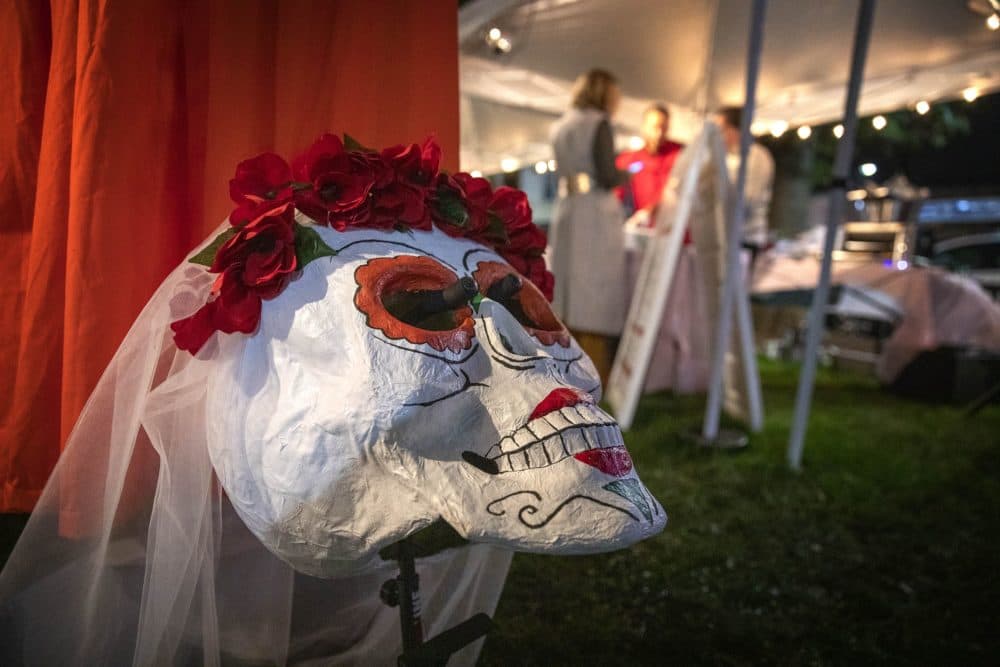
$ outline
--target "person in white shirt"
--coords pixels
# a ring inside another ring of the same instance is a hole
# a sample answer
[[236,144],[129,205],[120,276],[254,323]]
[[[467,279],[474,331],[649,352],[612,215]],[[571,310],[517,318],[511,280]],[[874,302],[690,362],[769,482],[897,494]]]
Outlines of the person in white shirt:
[[[775,168],[773,159],[769,151],[757,142],[752,142],[749,149],[744,199],[745,213],[744,223],[743,244],[752,250],[754,255],[768,245],[768,216]],[[724,107],[716,112],[715,121],[720,128],[727,152],[726,161],[731,185],[735,183],[739,166],[740,128],[743,107]]]

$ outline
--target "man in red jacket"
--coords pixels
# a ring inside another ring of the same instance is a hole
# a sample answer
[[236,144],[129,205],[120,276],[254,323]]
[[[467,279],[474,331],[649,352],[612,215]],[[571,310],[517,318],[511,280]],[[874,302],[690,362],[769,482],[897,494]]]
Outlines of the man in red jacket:
[[630,173],[629,183],[618,190],[618,195],[627,208],[633,215],[635,222],[644,226],[653,226],[655,219],[655,211],[672,168],[683,146],[667,139],[670,115],[666,106],[662,104],[654,104],[644,111],[641,133],[645,146],[639,150],[620,153],[616,160],[617,168]]

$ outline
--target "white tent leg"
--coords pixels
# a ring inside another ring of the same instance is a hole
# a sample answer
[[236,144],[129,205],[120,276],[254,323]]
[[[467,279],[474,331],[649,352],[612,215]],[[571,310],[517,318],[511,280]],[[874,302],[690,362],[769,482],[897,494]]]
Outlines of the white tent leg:
[[708,397],[702,435],[706,441],[711,442],[717,439],[722,398],[723,369],[727,350],[738,282],[740,250],[745,213],[744,207],[747,166],[747,157],[752,140],[750,125],[754,113],[756,88],[760,65],[766,4],[766,0],[753,0],[748,48],[745,96],[741,125],[740,159],[732,205],[728,222],[726,267],[718,323],[715,335]]
[[818,344],[824,328],[824,317],[828,299],[833,247],[837,229],[842,217],[847,179],[853,156],[857,122],[857,107],[875,8],[875,0],[861,0],[858,14],[844,117],[844,133],[838,145],[833,170],[833,187],[830,191],[827,223],[819,281],[815,290],[807,324],[806,348],[797,391],[795,409],[787,453],[788,462],[792,469],[800,469],[805,435],[814,385]]
[[750,428],[751,432],[759,432],[763,426],[763,409],[762,392],[755,350],[753,326],[748,291],[741,281],[738,285],[738,292],[734,289],[735,304],[737,319],[737,330],[744,373],[744,384],[747,393]]

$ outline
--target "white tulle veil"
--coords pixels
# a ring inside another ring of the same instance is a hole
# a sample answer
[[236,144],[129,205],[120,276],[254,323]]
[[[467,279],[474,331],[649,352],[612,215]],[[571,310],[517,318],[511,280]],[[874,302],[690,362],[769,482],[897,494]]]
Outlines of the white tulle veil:
[[[169,275],[139,315],[84,408],[38,504],[0,576],[0,665],[69,665],[374,664],[392,662],[400,644],[397,612],[377,600],[379,585],[395,573],[391,563],[364,575],[329,581],[304,577],[266,550],[237,517],[214,476],[206,442],[205,393],[211,369],[239,356],[247,336],[215,336],[195,357],[176,347],[169,324],[199,309],[215,276],[186,261]],[[444,552],[419,564],[427,631],[436,633],[476,611],[493,612],[511,556],[482,545]],[[474,659],[476,647],[464,654],[466,662]]]

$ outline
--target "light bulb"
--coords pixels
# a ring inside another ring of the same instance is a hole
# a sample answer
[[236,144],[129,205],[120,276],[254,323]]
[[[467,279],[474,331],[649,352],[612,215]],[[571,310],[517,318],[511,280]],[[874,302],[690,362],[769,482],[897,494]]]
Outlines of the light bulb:
[[811,128],[807,125],[803,125],[798,128],[796,133],[800,139],[805,140],[809,138],[812,133]]
[[545,174],[548,170],[548,166],[546,161],[540,161],[535,163],[534,169],[537,174]]
[[962,96],[967,102],[971,102],[978,98],[979,94],[979,89],[975,87],[968,87],[962,91]]
[[782,136],[789,126],[788,122],[782,120],[771,122],[769,129],[771,135],[776,138]]
[[832,131],[835,137],[839,139],[843,136],[844,132],[844,127],[841,123],[834,126]]
[[919,115],[925,115],[930,109],[930,105],[926,100],[921,100],[916,103],[915,109]]
[[876,130],[880,131],[886,127],[887,123],[886,118],[882,115],[876,115],[872,120],[872,125]]
[[501,169],[506,173],[510,173],[516,171],[519,166],[519,161],[515,158],[503,158],[500,162]]

